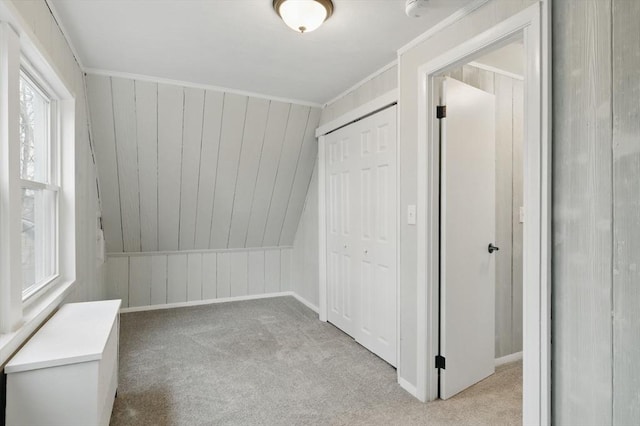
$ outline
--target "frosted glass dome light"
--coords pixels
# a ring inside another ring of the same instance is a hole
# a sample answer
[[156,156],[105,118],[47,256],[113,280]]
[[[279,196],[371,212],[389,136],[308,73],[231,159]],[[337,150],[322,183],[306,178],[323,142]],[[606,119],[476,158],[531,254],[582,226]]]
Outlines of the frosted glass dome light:
[[273,5],[275,10],[283,20],[287,26],[300,33],[310,32],[320,27],[324,21],[330,17],[333,11],[333,5],[331,0],[274,0]]

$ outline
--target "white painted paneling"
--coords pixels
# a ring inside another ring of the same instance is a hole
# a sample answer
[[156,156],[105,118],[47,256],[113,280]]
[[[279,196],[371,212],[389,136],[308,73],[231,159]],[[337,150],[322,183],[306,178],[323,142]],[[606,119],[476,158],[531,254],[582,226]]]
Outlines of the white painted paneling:
[[123,258],[109,258],[107,262],[107,299],[121,299],[122,301],[123,307],[128,307],[129,303],[128,291],[129,289],[129,259],[125,257]]
[[203,300],[215,299],[217,296],[217,258],[216,253],[202,253],[202,296]]
[[153,305],[163,304],[167,303],[167,268],[168,268],[166,255],[155,255],[151,257],[151,272],[152,276],[151,281],[151,297],[150,304]]
[[[302,210],[317,149],[314,134],[320,115],[320,109],[239,95],[141,80],[91,76],[98,82],[95,97],[97,106],[91,120],[96,122],[103,150],[98,155],[99,167],[105,170],[105,187],[113,199],[105,210],[105,232],[110,243],[108,252],[134,252],[288,246],[292,244]],[[108,82],[115,82],[115,99]],[[115,153],[116,139],[121,154]]]
[[200,161],[202,142],[204,102],[205,92],[198,89],[184,88],[184,112],[182,158],[182,166],[180,203],[179,250],[192,250],[195,245],[195,236],[197,201],[199,190]]
[[183,110],[183,89],[179,87],[160,84],[158,88],[158,225],[159,250],[178,250],[181,176],[182,142]]
[[205,250],[182,253],[178,251],[156,254],[147,253],[113,254],[108,256],[109,292],[110,298],[122,298],[129,307],[151,306],[212,300],[234,297],[256,296],[290,291],[297,292],[292,283],[293,255],[293,247],[284,248]]
[[245,246],[251,208],[262,151],[269,110],[269,101],[261,99],[251,98],[248,103],[240,158],[233,203],[233,207],[228,246],[230,248],[239,248]]
[[290,113],[291,105],[279,102],[272,101],[269,110],[269,117],[265,133],[261,159],[259,167],[251,210],[245,247],[257,247],[262,246],[266,223],[270,205],[285,133]]
[[92,119],[92,127],[99,179],[103,213],[103,225],[107,251],[112,252],[119,252],[123,250],[122,228],[120,206],[120,197],[118,179],[113,114],[113,109],[110,77],[87,76],[87,92]]
[[175,254],[173,255],[169,255],[167,259],[168,264],[167,273],[167,303],[187,302],[187,282],[188,278],[187,269],[187,254]]
[[281,287],[281,258],[279,250],[265,251],[265,293],[270,293],[279,292]]
[[317,139],[315,137],[315,129],[317,128],[320,116],[320,111],[313,109],[310,113],[308,121],[303,139],[303,143],[297,164],[294,180],[287,206],[285,217],[279,241],[279,245],[292,245],[294,240],[304,205],[314,167],[318,149]]
[[116,148],[118,167],[118,179],[120,190],[120,203],[122,219],[122,228],[124,251],[141,251],[140,236],[139,184],[138,177],[138,156],[137,147],[134,81],[117,78],[112,78],[112,85],[113,107]]
[[293,181],[306,128],[310,114],[310,108],[296,105],[293,105],[291,109],[277,171],[276,178],[268,214],[264,237],[262,243],[263,246],[275,246],[279,244],[284,218],[291,192]]
[[318,239],[319,233],[318,204],[318,177],[317,162],[316,162],[306,198],[306,200],[295,237],[293,252],[292,269],[292,286],[295,293],[315,306],[319,306],[319,255],[318,251],[319,245]]
[[152,258],[148,256],[133,256],[129,258],[129,307],[142,306],[150,305],[151,299],[152,261],[151,263]]
[[226,248],[228,244],[234,196],[238,170],[238,164],[241,150],[247,107],[248,98],[243,96],[226,94],[224,101],[224,112],[221,133],[219,157],[224,161],[218,161],[217,175],[215,189],[210,242],[210,249]]
[[141,251],[158,251],[158,137],[157,94],[158,90],[157,83],[135,81],[135,93],[136,111],[139,184],[141,240]]
[[219,92],[206,91],[204,105],[202,145],[200,160],[200,172],[198,188],[195,241],[195,249],[202,249],[209,248],[210,237],[211,233],[214,192],[219,155],[220,133],[223,111],[224,94]]
[[188,253],[187,276],[187,301],[203,300],[202,294],[203,292],[203,276],[202,253]]
[[280,272],[280,291],[288,291],[292,290],[292,276],[291,272],[292,268],[292,249],[282,249],[280,252],[281,261]]
[[248,257],[247,252],[241,251],[229,253],[230,273],[230,297],[244,296],[248,294]]
[[230,281],[231,277],[230,264],[230,253],[217,253],[217,269],[216,273],[217,285],[217,298],[221,298],[230,297]]
[[247,294],[252,295],[265,293],[265,251],[250,251],[248,254],[248,287]]

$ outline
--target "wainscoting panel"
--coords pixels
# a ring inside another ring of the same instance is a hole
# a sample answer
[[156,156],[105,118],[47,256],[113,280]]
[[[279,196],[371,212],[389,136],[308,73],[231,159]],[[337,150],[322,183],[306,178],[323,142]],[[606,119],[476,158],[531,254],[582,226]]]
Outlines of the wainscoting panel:
[[128,308],[174,304],[287,292],[292,290],[291,270],[293,247],[276,247],[272,248],[225,250],[206,250],[183,252],[135,253],[110,253],[107,257],[107,275],[109,298],[122,298],[122,308]]

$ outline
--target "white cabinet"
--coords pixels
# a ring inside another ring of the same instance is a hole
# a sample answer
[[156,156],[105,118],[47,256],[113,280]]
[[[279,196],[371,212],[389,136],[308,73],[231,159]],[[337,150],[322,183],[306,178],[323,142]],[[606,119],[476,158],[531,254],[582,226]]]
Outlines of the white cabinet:
[[5,366],[7,377],[6,425],[10,426],[17,425],[77,426],[108,425],[117,387],[118,363],[119,311],[121,300],[66,304],[47,322]]

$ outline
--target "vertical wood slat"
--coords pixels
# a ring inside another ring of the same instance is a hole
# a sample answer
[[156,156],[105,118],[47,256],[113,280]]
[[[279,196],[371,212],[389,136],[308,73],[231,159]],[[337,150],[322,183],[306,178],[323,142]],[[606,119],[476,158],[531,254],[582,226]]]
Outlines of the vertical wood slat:
[[129,307],[129,299],[128,295],[129,289],[129,257],[110,257],[107,261],[107,297],[110,299],[122,299],[122,307]]
[[499,75],[495,75],[496,117],[496,240],[500,250],[497,257],[495,266],[496,272],[496,358],[511,354],[515,344],[512,340],[512,290],[513,282],[512,271],[513,203],[514,191],[516,187],[512,176],[513,164],[514,135],[513,122],[513,79]]
[[140,239],[140,222],[138,172],[138,163],[134,82],[133,80],[112,77],[112,95],[115,135],[118,178],[120,190],[120,202],[124,251],[139,252],[141,248]]
[[230,291],[229,295],[232,297],[245,296],[248,294],[248,254],[244,251],[237,251],[229,254],[230,262]]
[[188,272],[187,263],[187,254],[170,254],[167,259],[168,263],[167,270],[167,303],[172,303],[187,302],[187,286]]
[[230,266],[230,253],[218,253],[217,256],[216,284],[217,285],[216,289],[217,298],[223,298],[230,297],[230,281],[231,277]]
[[621,425],[638,423],[640,416],[640,348],[640,311],[638,307],[640,299],[640,87],[640,27],[637,22],[640,15],[640,1],[613,0],[613,160],[614,222],[613,329],[613,415],[612,424]]
[[512,311],[512,352],[522,351],[523,337],[523,242],[524,228],[520,220],[520,207],[524,205],[523,190],[524,185],[523,170],[524,162],[523,158],[524,136],[524,89],[522,81],[513,81],[513,90],[513,167],[512,173],[513,185],[513,210],[512,221],[513,225],[512,242]]
[[131,256],[129,259],[129,307],[144,306],[148,306],[151,302],[151,294],[152,268],[151,257],[147,256]]
[[140,203],[141,251],[158,251],[158,172],[157,95],[157,84],[148,82],[135,81],[135,90],[138,160]]
[[187,301],[192,301],[203,300],[202,294],[203,292],[203,276],[202,253],[189,253],[187,259]]
[[248,287],[247,294],[252,295],[261,294],[265,293],[265,252],[256,250],[248,252]]
[[291,108],[290,104],[272,101],[270,107],[268,120],[265,132],[263,147],[251,209],[245,247],[258,247],[262,245],[272,195],[277,173],[278,165]]
[[152,276],[151,281],[151,299],[150,304],[153,305],[167,304],[167,277],[168,261],[166,255],[155,255],[151,257],[151,272]]
[[612,164],[611,133],[612,129],[611,104],[611,0],[552,2],[553,28],[553,110],[554,114],[553,137],[553,212],[554,222],[552,324],[553,345],[552,400],[553,424],[603,425],[612,423],[612,398],[611,311],[613,239],[612,226]]
[[183,107],[184,97],[182,87],[159,84],[158,89],[158,219],[158,229],[159,251],[178,250],[179,234],[180,193],[182,146]]
[[265,252],[265,293],[273,293],[281,291],[281,259],[279,250],[271,250]]
[[199,188],[198,182],[200,173],[204,103],[205,91],[198,89],[184,88],[184,110],[183,131],[182,164],[180,202],[179,250],[190,250],[195,248],[197,199]]
[[220,134],[223,112],[224,93],[207,90],[205,94],[204,106],[202,144],[200,160],[200,170],[198,188],[196,222],[195,240],[194,249],[205,249],[210,248],[210,240],[212,221],[211,221],[214,197],[214,190],[216,183],[216,176],[219,156]]
[[292,249],[281,249],[280,252],[281,259],[280,278],[280,291],[288,291],[292,290],[292,278],[291,274],[292,268]]
[[202,253],[202,299],[205,300],[215,299],[217,296],[217,257],[215,253]]
[[241,248],[245,246],[250,213],[251,203],[253,198],[263,145],[269,110],[269,101],[262,99],[250,98],[248,102],[242,147],[239,163],[235,188],[228,246],[230,248]]
[[303,143],[300,154],[295,173],[291,191],[288,202],[282,229],[278,244],[281,245],[292,245],[297,229],[308,190],[316,159],[318,146],[315,136],[315,129],[317,128],[321,111],[320,109],[313,108],[310,113],[303,139]]
[[279,162],[268,214],[264,237],[262,241],[262,246],[277,246],[279,242],[287,206],[293,182],[296,167],[298,160],[304,134],[310,113],[310,108],[297,105],[292,105]]
[[246,115],[248,97],[232,94],[226,94],[224,101],[224,110],[220,141],[219,156],[225,160],[218,162],[214,199],[210,243],[210,248],[214,249],[227,248],[228,243],[235,186],[237,175]]
[[112,100],[110,78],[101,76],[88,75],[87,80],[88,99],[92,120],[92,130],[95,148],[103,215],[102,219],[105,235],[107,252],[123,252],[123,241],[120,208],[120,198],[118,182],[115,139]]

